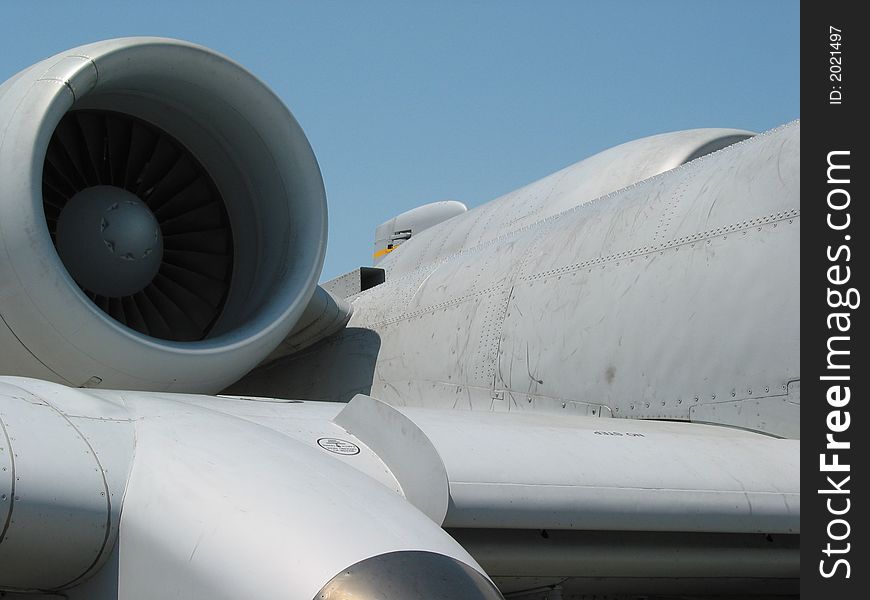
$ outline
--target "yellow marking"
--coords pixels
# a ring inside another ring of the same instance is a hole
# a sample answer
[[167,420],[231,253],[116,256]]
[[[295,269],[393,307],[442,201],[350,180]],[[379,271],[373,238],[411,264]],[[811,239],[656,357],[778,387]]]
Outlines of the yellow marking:
[[392,248],[385,248],[378,251],[374,253],[373,258],[378,258],[387,254],[391,252],[396,248],[394,247]]

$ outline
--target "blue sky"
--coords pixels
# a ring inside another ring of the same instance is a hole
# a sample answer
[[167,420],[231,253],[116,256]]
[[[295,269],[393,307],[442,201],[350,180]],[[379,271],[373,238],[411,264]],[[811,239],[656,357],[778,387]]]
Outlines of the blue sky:
[[330,207],[330,239],[323,280],[370,262],[374,227],[397,213],[431,201],[453,197],[473,207],[603,149],[645,135],[696,127],[735,127],[762,131],[799,117],[799,3],[793,0],[667,1],[467,1],[413,2],[377,1],[265,2],[177,1],[6,0],[0,4],[0,80],[52,53],[99,39],[131,35],[157,35],[180,38],[203,44],[230,56],[264,80],[286,102],[307,133],[323,171]]

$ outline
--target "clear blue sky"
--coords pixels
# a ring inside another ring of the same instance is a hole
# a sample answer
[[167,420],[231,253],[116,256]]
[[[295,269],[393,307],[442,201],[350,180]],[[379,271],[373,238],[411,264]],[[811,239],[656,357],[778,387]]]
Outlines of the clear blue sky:
[[433,200],[455,198],[473,207],[605,148],[645,135],[687,128],[715,126],[765,130],[799,117],[799,2],[791,0],[667,1],[371,1],[267,2],[177,1],[4,0],[0,5],[0,80],[44,57],[73,46],[105,38],[132,35],[156,35],[181,38],[206,45],[232,57],[261,78],[283,98],[306,131],[323,171],[330,207],[330,240],[323,280],[370,262],[374,227],[395,214]]

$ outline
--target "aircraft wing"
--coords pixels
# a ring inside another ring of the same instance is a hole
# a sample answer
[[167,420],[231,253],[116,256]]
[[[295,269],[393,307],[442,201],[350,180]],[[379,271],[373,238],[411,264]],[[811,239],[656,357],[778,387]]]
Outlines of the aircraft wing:
[[[785,587],[797,578],[799,517],[798,442],[706,425],[525,414],[488,413],[396,408],[361,394],[347,404],[122,392],[83,392],[35,380],[4,378],[0,403],[6,448],[2,487],[7,507],[0,580],[15,589],[49,589],[76,581],[113,560],[123,576],[115,582],[118,594],[137,593],[147,585],[154,590],[221,588],[220,598],[241,587],[256,597],[269,597],[282,586],[310,596],[344,569],[390,552],[424,551],[488,573],[504,592],[528,589],[535,580],[554,580],[568,590],[596,577],[597,585],[623,585],[638,578],[691,582],[690,590],[706,580],[736,591],[767,580]],[[320,541],[300,555],[296,549],[302,539]]]

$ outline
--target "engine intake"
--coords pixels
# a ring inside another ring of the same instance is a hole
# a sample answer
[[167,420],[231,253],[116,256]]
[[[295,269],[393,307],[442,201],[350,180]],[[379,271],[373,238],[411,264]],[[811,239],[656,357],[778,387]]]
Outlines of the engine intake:
[[67,51],[20,72],[0,88],[0,374],[26,375],[78,386],[217,392],[254,367],[281,342],[299,318],[314,290],[325,252],[327,219],[324,188],[318,165],[304,133],[282,102],[261,82],[233,61],[197,45],[162,38],[126,38],[96,43]]

